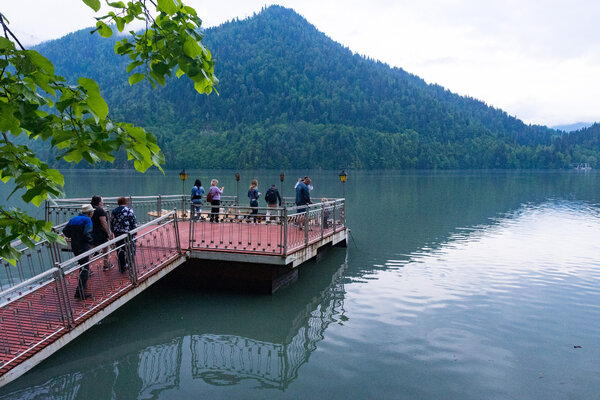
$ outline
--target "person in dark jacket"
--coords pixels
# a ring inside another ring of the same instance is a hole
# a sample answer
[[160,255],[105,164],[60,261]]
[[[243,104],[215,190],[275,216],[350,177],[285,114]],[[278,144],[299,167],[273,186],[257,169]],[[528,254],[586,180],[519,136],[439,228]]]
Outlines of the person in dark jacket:
[[276,220],[278,224],[279,220],[279,213],[277,209],[278,206],[281,207],[282,201],[280,194],[275,184],[272,184],[270,188],[267,191],[265,195],[265,200],[267,203],[268,208],[266,214],[266,219],[268,224],[271,220],[271,216],[270,218],[271,210],[269,209],[273,208],[274,213],[276,216]]
[[[71,246],[73,253],[77,256],[86,252],[92,248],[93,244],[93,238],[92,234],[93,228],[91,217],[94,213],[94,209],[91,204],[86,204],[81,207],[81,213],[71,219],[63,229],[63,233],[66,237],[71,239]],[[81,265],[78,284],[75,294],[75,298],[84,299],[91,297],[91,294],[85,293],[87,286],[87,282],[89,274],[89,256],[80,259],[78,262]]]
[[[93,229],[92,235],[95,247],[99,246],[105,243],[113,237],[109,227],[107,214],[103,207],[103,198],[98,195],[94,195],[91,199],[91,204],[94,208],[94,212],[91,218],[92,219]],[[103,269],[107,270],[113,267],[113,265],[109,260],[107,246],[102,250],[103,254]]]
[[299,229],[301,230],[305,222],[307,208],[300,206],[305,206],[312,203],[310,196],[310,190],[311,180],[307,175],[303,181],[299,182],[296,187],[296,205],[298,206],[297,211],[300,215],[298,218]]
[[257,189],[258,185],[257,179],[253,179],[249,188],[248,192],[248,196],[250,199],[250,205],[251,213],[246,216],[246,220],[249,220],[252,218],[255,224],[257,221],[258,208],[259,204],[258,205],[258,200],[261,194]]
[[[299,182],[296,187],[296,205],[299,206],[307,205],[312,203],[310,196],[310,192],[309,188],[311,183],[311,179],[309,177],[305,177],[303,181]],[[297,212],[305,212],[307,208],[299,208]]]

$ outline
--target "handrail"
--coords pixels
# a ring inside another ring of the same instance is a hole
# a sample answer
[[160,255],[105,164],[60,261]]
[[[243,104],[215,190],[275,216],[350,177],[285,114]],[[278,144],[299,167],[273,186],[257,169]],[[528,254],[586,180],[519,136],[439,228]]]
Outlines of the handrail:
[[133,235],[150,226],[155,225],[163,221],[171,218],[176,212],[175,210],[164,215],[133,230],[112,239],[77,256],[71,258],[63,262],[58,266],[63,269],[66,265],[73,264],[74,262],[91,255],[106,247],[109,247],[114,244],[128,237],[128,235]]
[[[208,221],[208,216],[213,219],[212,208],[218,208],[210,205],[202,206],[201,219],[193,219],[190,224],[189,249],[226,251],[272,255],[287,256],[315,242],[338,232],[345,227],[344,199],[333,199],[328,201],[298,206],[270,207],[259,206],[255,207],[243,205],[219,205],[219,211],[215,211],[214,217],[218,220],[229,222],[226,226],[219,228]],[[254,222],[257,226],[251,229],[245,228],[244,222]]]
[[[88,316],[102,309],[116,299],[127,293],[182,255],[177,232],[177,215],[175,209],[127,233],[61,263],[55,262],[51,268],[0,292],[0,341],[2,348],[0,356],[0,367],[8,371],[30,355],[32,351],[86,321]],[[102,260],[117,259],[121,268],[123,253],[128,261],[125,267],[118,272],[104,267]],[[86,285],[87,277],[93,280],[93,284]],[[50,244],[49,248],[55,252],[56,246]],[[161,248],[161,251],[153,251],[152,248]],[[47,262],[40,257],[43,266]],[[77,300],[71,300],[74,293]],[[83,257],[89,257],[84,263]]]
[[[18,291],[18,290],[30,285],[44,278],[48,275],[53,275],[59,268],[54,267],[46,271],[28,279],[28,280],[22,282],[1,292],[0,293],[0,299],[4,296],[12,292]],[[0,300],[0,306],[10,302],[3,302]],[[11,300],[12,301],[15,299]]]

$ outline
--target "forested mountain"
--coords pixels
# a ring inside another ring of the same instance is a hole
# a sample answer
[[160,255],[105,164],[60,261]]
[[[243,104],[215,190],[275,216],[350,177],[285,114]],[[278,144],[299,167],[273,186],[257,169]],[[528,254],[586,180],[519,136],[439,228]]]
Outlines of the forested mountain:
[[[475,99],[456,95],[437,85],[428,85],[421,79],[400,69],[357,55],[330,39],[292,10],[273,5],[249,19],[232,21],[206,31],[205,45],[210,49],[216,61],[219,95],[197,95],[190,80],[171,78],[166,87],[155,90],[145,83],[129,87],[125,70],[128,60],[117,57],[113,49],[114,41],[89,34],[89,30],[78,31],[60,39],[39,45],[36,49],[53,61],[57,73],[71,79],[84,75],[97,80],[115,118],[138,124],[152,131],[157,137],[166,157],[168,168],[428,168],[563,168],[574,162],[588,162],[595,166],[600,148],[598,126],[568,134],[537,126],[529,126],[502,111]],[[119,160],[117,166],[125,166],[125,161]]]

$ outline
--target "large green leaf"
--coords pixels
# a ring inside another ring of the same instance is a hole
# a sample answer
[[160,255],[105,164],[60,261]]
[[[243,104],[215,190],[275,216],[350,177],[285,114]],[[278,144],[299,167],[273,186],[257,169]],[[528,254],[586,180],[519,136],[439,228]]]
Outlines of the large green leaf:
[[100,35],[105,38],[108,38],[112,36],[112,29],[102,21],[97,21],[96,26]]
[[83,2],[95,11],[99,11],[101,6],[100,1],[101,0],[83,0]]
[[129,84],[132,85],[136,84],[142,81],[145,77],[145,75],[141,73],[138,73],[131,75],[128,80]]
[[188,37],[185,42],[184,45],[184,50],[185,54],[191,58],[195,58],[202,54],[202,49],[198,43],[197,42],[197,41],[190,37]]
[[28,50],[26,53],[30,59],[33,64],[48,74],[53,75],[54,73],[54,67],[52,63],[46,58],[41,55],[41,54],[34,50]]
[[14,45],[13,42],[8,39],[4,37],[0,37],[0,50],[9,49],[14,49]]
[[109,110],[108,106],[105,100],[100,96],[88,96],[86,101],[91,110],[101,119],[103,120],[107,117]]
[[88,95],[100,95],[100,90],[98,84],[93,80],[89,78],[86,78],[82,77],[78,79],[79,86],[80,84],[86,91]]
[[177,6],[173,0],[158,0],[158,10],[164,12],[169,15],[173,15],[174,14],[178,11],[179,7]]

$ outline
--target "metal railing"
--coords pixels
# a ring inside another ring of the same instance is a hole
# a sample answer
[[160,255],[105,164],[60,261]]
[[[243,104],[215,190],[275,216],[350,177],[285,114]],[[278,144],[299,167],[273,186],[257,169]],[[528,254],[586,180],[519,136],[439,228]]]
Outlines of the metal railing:
[[278,255],[286,255],[345,228],[345,202],[343,198],[330,201],[302,206],[281,207],[273,208],[269,207],[227,206],[212,207],[208,204],[203,204],[199,213],[192,207],[189,212],[193,217],[190,224],[189,243],[189,249],[219,250],[250,253],[256,253]]
[[[292,320],[287,337],[281,341],[273,342],[258,340],[254,338],[223,333],[208,333],[192,335],[184,340],[178,334],[164,341],[148,332],[139,332],[140,339],[127,348],[127,356],[116,361],[107,360],[86,369],[59,368],[53,371],[53,376],[39,384],[33,384],[0,396],[3,400],[43,398],[55,398],[57,393],[61,394],[60,398],[75,398],[78,390],[85,380],[96,375],[99,368],[104,368],[106,373],[115,379],[109,379],[108,385],[113,389],[126,386],[128,382],[117,379],[119,363],[132,363],[139,375],[139,384],[132,395],[141,398],[158,397],[178,384],[182,374],[190,374],[195,379],[209,379],[223,373],[237,381],[254,378],[263,387],[285,389],[298,377],[300,370],[323,339],[329,326],[344,319],[344,280],[347,264],[343,263],[333,275],[330,282],[326,287],[312,295],[309,302],[302,307]],[[154,339],[148,344],[148,338]]]
[[[157,195],[155,196],[126,196],[129,201],[128,206],[134,210],[138,224],[143,224],[151,221],[156,218],[169,213],[174,209],[183,210],[188,210],[191,204],[189,195]],[[90,203],[91,198],[70,198],[68,199],[57,199],[47,200],[45,204],[45,220],[50,221],[54,224],[66,223],[71,218],[79,214],[82,205]],[[118,197],[103,197],[104,205],[103,207],[108,213],[118,206],[117,201]],[[223,206],[234,206],[236,203],[236,196],[221,196],[221,202]],[[180,219],[190,217],[185,213],[179,215]]]
[[[63,255],[61,250],[69,250],[67,246],[62,246],[56,243],[50,243],[44,240],[35,243],[34,248],[30,248],[19,240],[10,244],[21,254],[15,265],[11,264],[4,259],[0,257],[0,305],[3,299],[2,293],[15,286],[53,268],[56,262],[61,262]],[[60,232],[66,224],[62,224],[53,228],[53,231]]]
[[[56,262],[55,266],[31,278],[0,292],[0,373],[18,362],[19,358],[82,322],[97,310],[100,310],[182,254],[179,238],[177,214],[174,210],[167,214],[86,252],[63,262]],[[87,288],[81,294],[80,277],[88,270]],[[126,270],[124,264],[119,265],[119,258],[126,263]],[[113,264],[113,268],[104,268]],[[80,292],[78,298],[75,292]]]

